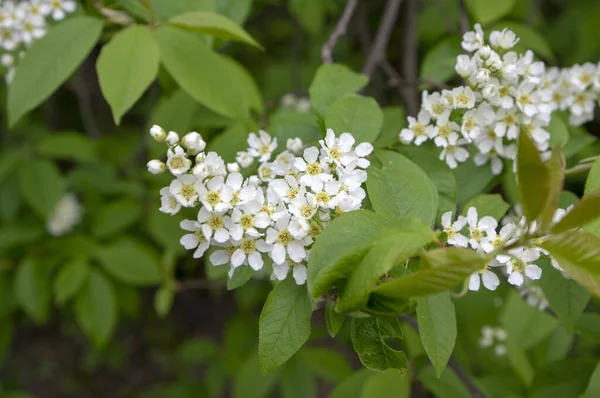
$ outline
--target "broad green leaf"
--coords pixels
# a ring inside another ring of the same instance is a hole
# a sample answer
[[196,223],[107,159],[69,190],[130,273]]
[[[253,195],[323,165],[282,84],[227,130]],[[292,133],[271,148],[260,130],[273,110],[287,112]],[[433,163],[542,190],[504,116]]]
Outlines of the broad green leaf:
[[193,11],[215,11],[215,0],[171,0],[167,1],[161,0],[149,0],[153,11],[155,13],[159,20],[164,21],[181,14]]
[[368,81],[368,77],[364,75],[352,71],[344,65],[336,64],[325,64],[320,66],[309,88],[309,94],[312,108],[317,115],[323,116],[328,106],[336,100],[347,96],[355,92],[365,86]]
[[247,147],[248,129],[242,124],[236,123],[220,133],[214,139],[210,141],[207,147],[207,151],[213,151],[218,153],[223,158],[225,162],[234,162],[238,151],[244,151]]
[[279,377],[279,374],[275,372],[271,372],[267,374],[261,374],[259,364],[259,359],[255,352],[256,348],[255,348],[252,353],[243,363],[241,367],[234,376],[232,398],[265,398],[269,396],[269,392],[271,391]]
[[220,14],[225,15],[235,22],[241,25],[245,22],[249,14],[252,7],[253,0],[216,0],[216,9]]
[[[151,117],[152,123],[180,133],[189,132],[192,128],[194,115],[201,106],[191,96],[181,89],[177,89],[173,94],[160,102],[154,110]],[[165,148],[161,146],[161,149]]]
[[533,368],[524,350],[522,349],[509,337],[508,341],[506,342],[507,348],[507,357],[511,365],[525,386],[529,387],[531,384],[535,373]]
[[441,41],[428,51],[421,64],[420,75],[421,79],[439,82],[445,82],[457,75],[455,68],[456,60],[457,56],[461,54],[460,38],[456,37],[450,37]]
[[543,278],[540,279],[539,283],[550,306],[561,322],[567,330],[572,331],[577,321],[583,312],[592,295],[584,288],[573,280],[566,278],[546,261],[543,268]]
[[551,334],[558,325],[558,321],[548,314],[541,311],[536,308],[531,306],[524,302],[517,292],[511,291],[506,302],[502,319],[504,328],[509,338],[521,348],[527,350],[531,348]]
[[112,285],[109,279],[100,272],[96,270],[92,270],[89,275],[88,281],[76,299],[74,308],[77,322],[83,330],[90,338],[96,347],[100,347],[104,346],[113,334],[117,321],[117,303],[115,293]]
[[141,97],[146,90],[155,79],[158,73],[160,62],[160,55],[158,46],[149,28],[144,26],[134,25],[119,32],[104,46],[97,60],[96,67],[99,83],[104,97],[110,106],[116,125],[120,124],[121,118]]
[[47,319],[50,307],[51,293],[49,272],[45,265],[39,259],[25,258],[17,267],[14,280],[14,293],[17,302],[29,317],[39,324],[44,323]]
[[64,185],[62,177],[59,170],[52,162],[45,160],[29,160],[20,168],[19,173],[21,191],[25,200],[36,214],[46,220],[53,212],[57,203],[63,195]]
[[138,18],[148,23],[152,22],[152,16],[149,9],[144,5],[142,0],[117,0],[117,3],[125,10],[129,13]]
[[227,290],[233,290],[244,285],[254,276],[255,272],[249,265],[244,265],[236,268],[233,273],[231,277],[227,281]]
[[381,170],[371,166],[368,170],[367,190],[371,204],[377,213],[387,217],[401,218],[408,216],[418,217],[425,225],[433,225],[437,211],[438,199],[437,191],[434,185],[424,173],[409,169],[399,172],[396,167],[388,167],[384,166]]
[[45,137],[40,141],[36,147],[36,152],[42,155],[58,159],[71,159],[83,162],[96,160],[97,156],[95,142],[84,136],[83,134],[75,132],[65,132],[61,133],[54,133]]
[[298,20],[303,28],[311,34],[314,35],[321,33],[326,14],[327,4],[319,0],[291,0],[288,2],[290,11]]
[[343,215],[334,219],[323,231],[311,249],[307,269],[307,284],[309,293],[313,299],[317,299],[331,290],[335,287],[336,282],[347,277],[354,267],[358,266],[358,262],[367,252],[373,239],[377,237],[386,226],[395,221],[366,210],[358,210]]
[[363,387],[360,397],[363,398],[410,398],[410,380],[408,376],[399,374],[394,370],[389,370],[384,372],[374,374],[368,378]]
[[412,217],[406,217],[398,221],[392,228],[386,229],[372,245],[369,251],[359,264],[350,274],[344,287],[339,293],[338,303],[336,309],[343,313],[358,310],[367,303],[370,292],[380,279],[384,275],[397,265],[406,263],[408,259],[418,254],[425,245],[433,241],[436,237],[432,230],[417,219]]
[[532,383],[528,396],[532,398],[576,397],[584,391],[597,363],[597,359],[570,359],[554,363],[537,372]]
[[552,227],[551,231],[553,234],[557,234],[568,231],[572,229],[584,226],[597,220],[600,216],[600,188],[593,192],[585,195],[579,203],[575,205],[575,207],[568,212],[565,217]]
[[394,349],[389,346],[386,340],[388,338],[402,338],[397,318],[377,318],[353,318],[351,325],[351,333],[352,343],[355,351],[359,356],[361,362],[366,368],[377,371],[384,371],[388,369],[398,369],[403,376],[406,372],[408,363],[405,353]]
[[414,273],[382,284],[373,290],[373,294],[386,297],[395,298],[421,297],[451,289],[464,280],[472,273],[483,268],[491,259],[487,256],[468,249],[456,248],[445,248],[428,251],[421,256],[421,267]]
[[317,383],[315,377],[311,371],[310,367],[299,357],[295,356],[284,365],[281,374],[281,398],[317,398]]
[[209,11],[195,11],[175,16],[168,21],[169,24],[185,29],[229,40],[233,40],[243,42],[257,47],[262,48],[242,27],[225,16]]
[[120,237],[116,242],[100,247],[94,255],[108,273],[116,279],[126,284],[137,286],[153,285],[159,283],[161,280],[157,255],[150,248],[138,241],[131,238]]
[[335,304],[328,302],[326,306],[325,313],[325,320],[327,329],[329,334],[332,338],[336,336],[340,330],[343,325],[345,318],[345,314],[335,311]]
[[565,175],[564,172],[564,159],[560,149],[557,149],[552,152],[551,157],[547,164],[547,167],[549,171],[549,191],[547,192],[546,203],[539,216],[539,226],[540,230],[545,231],[553,222],[553,218],[558,205],[563,188]]
[[304,144],[315,143],[321,138],[318,127],[316,117],[310,113],[306,113],[290,110],[283,109],[271,114],[269,122],[269,133],[278,139],[279,146],[283,148],[289,138],[301,138]]
[[582,397],[585,398],[592,398],[600,396],[600,363],[598,363],[591,376],[585,392]]
[[550,170],[544,163],[541,158],[533,140],[527,132],[521,132],[519,139],[517,158],[517,176],[520,200],[522,205],[524,214],[528,221],[535,221],[545,208],[548,196],[551,189],[551,181]]
[[510,208],[510,205],[504,201],[501,195],[497,194],[485,194],[477,196],[468,202],[463,208],[462,214],[465,215],[470,207],[476,207],[479,217],[490,216],[498,220],[502,218]]
[[495,0],[491,1],[485,0],[467,0],[466,4],[468,9],[475,19],[475,21],[484,25],[499,19],[508,14],[509,14],[515,5],[516,0]]
[[141,217],[143,212],[139,202],[129,199],[122,199],[108,204],[101,208],[95,217],[92,226],[92,234],[98,237],[109,237],[128,228],[137,222]]
[[383,115],[383,125],[379,135],[373,144],[374,148],[383,148],[398,143],[399,132],[407,126],[407,120],[404,108],[400,106],[390,106],[382,109]]
[[548,125],[546,129],[550,134],[550,141],[549,141],[551,149],[564,148],[567,143],[569,139],[569,133],[568,126],[559,113],[555,112],[552,116],[550,124]]
[[417,299],[417,319],[419,328],[419,332],[423,346],[435,369],[438,379],[444,370],[453,351],[457,335],[457,329],[454,305],[450,297],[449,292],[444,292]]
[[12,223],[3,223],[0,227],[0,252],[3,252],[13,247],[22,246],[27,246],[33,243],[45,233],[43,226],[39,225],[39,223],[26,222],[16,222]]
[[363,368],[349,376],[339,384],[335,388],[327,398],[362,398],[362,390],[366,382],[372,375],[377,374],[372,371],[368,369]]
[[148,215],[147,231],[154,240],[164,248],[176,254],[181,254],[185,252],[185,250],[179,242],[180,237],[184,234],[179,225],[180,220],[167,214],[152,209]]
[[329,106],[325,114],[325,127],[332,129],[338,136],[344,132],[348,132],[352,134],[356,140],[357,144],[363,142],[374,142],[378,135],[383,124],[383,114],[380,107],[373,98],[354,95],[338,99]]
[[27,150],[22,148],[17,150],[5,151],[0,154],[0,184],[4,183],[5,180],[8,179],[19,166],[24,159],[24,156]]
[[436,398],[465,398],[472,397],[472,395],[467,388],[456,375],[452,369],[446,368],[439,378],[437,377],[433,367],[427,367],[418,373],[418,379],[425,387],[433,393]]
[[35,41],[31,47],[25,52],[25,56],[20,60],[13,81],[8,87],[8,124],[12,128],[23,115],[36,107],[55,91],[62,83],[68,79],[83,61],[95,45],[99,38],[103,27],[103,21],[99,19],[85,16],[79,16],[70,18],[52,27],[44,37]]
[[267,373],[287,361],[307,340],[311,330],[312,303],[307,294],[305,286],[296,284],[293,278],[289,278],[276,286],[268,296],[260,316],[259,327],[259,348],[260,368],[262,373]]
[[84,285],[90,272],[90,268],[86,258],[77,258],[62,267],[54,281],[53,288],[56,302],[60,305],[64,304],[69,299],[77,294]]
[[455,177],[457,189],[457,203],[463,203],[471,199],[482,192],[487,191],[494,183],[495,177],[492,173],[491,168],[487,166],[477,166],[473,161],[468,161],[461,164],[455,169],[453,171]]
[[569,275],[596,296],[600,296],[600,238],[587,232],[579,231],[572,231],[553,236],[541,243],[542,248],[546,249],[550,254]]
[[[529,26],[519,22],[501,21],[491,27],[490,30],[502,30],[506,28],[514,32],[519,39],[519,41],[512,50],[520,53],[531,50],[538,56],[551,61],[555,61],[555,56],[554,56],[550,46],[544,36]],[[477,0],[480,2],[484,2],[486,0]]]
[[217,113],[233,118],[245,120],[248,116],[248,112],[253,96],[247,92],[248,82],[244,81],[243,76],[233,62],[226,57],[215,52],[207,47],[205,43],[191,32],[187,32],[173,27],[166,26],[153,31],[154,35],[159,45],[162,63],[181,88],[199,102]]
[[[589,173],[586,181],[584,193],[584,197],[599,189],[600,189],[600,156],[594,162],[591,169]],[[584,227],[584,230],[593,234],[600,237],[600,219],[597,219]]]
[[163,285],[156,292],[154,298],[154,307],[157,314],[160,318],[164,318],[168,314],[171,309],[173,302],[175,293],[172,287],[167,285]]
[[[380,295],[375,295],[371,294],[367,304],[361,311],[376,316],[399,316],[412,313],[416,310],[416,302],[413,298],[399,297],[395,297]],[[391,271],[394,271],[400,267],[397,267]]]
[[23,203],[22,197],[19,185],[19,179],[17,174],[12,174],[5,182],[0,184],[0,220],[13,222],[19,217],[19,212]]
[[350,366],[346,360],[338,351],[328,348],[321,348],[305,347],[297,354],[310,366],[312,371],[320,378],[331,383],[337,383],[349,376],[352,372]]

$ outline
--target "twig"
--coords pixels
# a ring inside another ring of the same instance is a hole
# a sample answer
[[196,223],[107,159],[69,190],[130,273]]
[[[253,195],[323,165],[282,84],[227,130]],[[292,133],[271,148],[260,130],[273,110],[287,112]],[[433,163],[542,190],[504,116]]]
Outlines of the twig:
[[390,36],[395,25],[402,0],[388,0],[385,7],[382,18],[382,21],[378,29],[374,44],[371,49],[368,56],[362,72],[366,75],[370,77],[377,66],[381,62],[384,57],[384,53],[387,47]]
[[[405,36],[403,58],[401,67],[402,69],[402,74],[407,81],[417,81],[418,77],[418,53],[417,28],[418,0],[407,0],[405,10],[404,22],[405,28]],[[416,115],[419,107],[419,97],[417,85],[413,87],[403,87],[402,90],[406,109],[408,115]]]
[[357,4],[359,0],[349,0],[346,4],[345,8],[340,19],[336,25],[332,33],[326,43],[322,46],[321,51],[321,56],[323,63],[333,63],[332,51],[336,44],[338,39],[345,34],[348,25],[351,19]]
[[[448,366],[454,371],[457,376],[467,387],[471,393],[474,398],[484,398],[484,395],[474,383],[471,379],[469,375],[465,372],[454,358],[451,356],[448,362]],[[404,315],[400,318],[408,323],[416,332],[419,332],[418,323],[412,316],[408,315]]]
[[428,79],[420,79],[411,82],[404,79],[402,77],[392,66],[387,59],[383,59],[380,63],[380,66],[385,73],[388,77],[389,81],[388,82],[391,86],[396,87],[404,86],[409,87],[418,87],[418,83],[425,83],[430,85],[440,90],[447,89],[451,89],[451,87],[445,83]]
[[470,30],[470,24],[466,8],[465,1],[466,0],[458,0],[459,17],[461,34],[463,35]]

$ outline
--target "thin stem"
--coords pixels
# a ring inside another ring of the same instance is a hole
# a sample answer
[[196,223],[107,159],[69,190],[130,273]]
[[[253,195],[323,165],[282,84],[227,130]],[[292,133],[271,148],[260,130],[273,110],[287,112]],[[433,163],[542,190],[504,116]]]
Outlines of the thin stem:
[[470,30],[470,24],[466,8],[465,1],[466,0],[458,0],[459,16],[461,34],[463,35]]
[[[402,71],[402,75],[407,81],[412,82],[418,81],[418,51],[417,28],[418,0],[407,0],[405,4],[404,26],[405,28],[403,56],[401,67]],[[408,115],[416,115],[419,108],[419,97],[418,88],[415,84],[414,87],[407,86],[402,88],[405,105]]]
[[581,172],[586,172],[584,171],[590,170],[593,164],[591,163],[583,163],[585,164],[580,164],[571,168],[570,168],[565,171],[565,175],[570,175],[577,174]]
[[323,63],[327,64],[329,63],[333,63],[332,53],[334,49],[338,39],[346,33],[347,27],[351,19],[357,4],[359,0],[349,0],[346,4],[345,8],[340,19],[336,25],[334,30],[326,42],[321,49],[321,56]]
[[392,31],[396,23],[398,13],[402,0],[388,0],[385,7],[382,18],[382,22],[379,26],[375,40],[363,68],[363,73],[370,77],[379,63],[383,60],[385,51],[387,47]]

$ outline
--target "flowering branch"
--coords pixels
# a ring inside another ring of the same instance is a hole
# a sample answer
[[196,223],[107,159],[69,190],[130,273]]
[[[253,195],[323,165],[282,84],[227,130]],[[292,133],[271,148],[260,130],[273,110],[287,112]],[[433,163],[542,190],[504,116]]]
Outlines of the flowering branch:
[[333,63],[332,51],[336,44],[338,39],[346,33],[347,27],[351,19],[357,4],[359,0],[348,0],[342,15],[329,38],[326,42],[321,49],[321,55],[323,63],[327,64],[329,63]]

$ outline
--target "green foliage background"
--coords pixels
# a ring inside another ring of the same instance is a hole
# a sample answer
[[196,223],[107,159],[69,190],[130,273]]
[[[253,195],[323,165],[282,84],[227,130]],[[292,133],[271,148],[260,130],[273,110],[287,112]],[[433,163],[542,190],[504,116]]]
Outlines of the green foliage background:
[[[354,73],[362,69],[386,4],[384,0],[360,1],[355,15],[333,53],[337,65],[319,71],[322,48],[343,11],[345,0],[123,0],[102,2],[102,7],[131,15],[138,25],[128,27],[107,23],[92,0],[82,2],[76,16],[56,26],[45,48],[35,46],[19,67],[13,87],[2,86],[0,145],[0,397],[38,397],[339,397],[472,396],[461,375],[444,364],[452,354],[486,396],[575,396],[586,391],[589,398],[600,395],[600,371],[596,368],[600,339],[599,303],[574,282],[552,277],[553,268],[545,266],[544,291],[569,292],[566,300],[548,295],[555,316],[530,308],[518,294],[504,286],[494,292],[483,291],[451,301],[446,293],[419,299],[418,324],[434,319],[449,322],[427,331],[426,345],[408,322],[369,320],[346,324],[329,306],[313,313],[312,329],[301,319],[280,327],[293,327],[307,344],[284,365],[263,376],[259,372],[258,341],[259,313],[272,287],[267,277],[252,279],[241,288],[228,292],[225,270],[194,259],[179,244],[179,218],[158,213],[158,191],[169,178],[147,174],[145,161],[162,156],[163,147],[149,139],[147,132],[152,123],[180,133],[197,130],[226,161],[234,161],[236,151],[244,149],[248,132],[263,128],[283,142],[289,137],[300,137],[307,143],[319,138],[324,125],[356,134],[358,140],[374,140],[378,158],[392,160],[398,133],[405,125],[405,114],[414,114],[418,91],[458,80],[453,66],[460,49],[459,1],[449,0],[405,1],[385,55],[388,62],[404,74],[410,74],[410,61],[418,70],[404,82],[393,82],[378,68],[370,80]],[[600,59],[600,4],[590,0],[465,0],[470,23],[479,22],[489,28],[511,28],[521,37],[520,47],[533,49],[548,65],[566,66]],[[437,208],[427,202],[417,216],[429,225],[441,211],[485,202],[504,215],[504,201],[477,196],[492,189],[514,203],[517,196],[514,179],[502,180],[468,163],[453,172],[437,167],[437,159],[421,148],[402,148],[402,154],[420,167],[414,173],[426,172],[437,192]],[[553,140],[562,142],[569,166],[600,151],[598,121],[581,128],[554,127]],[[65,192],[74,192],[84,205],[83,222],[70,234],[55,239],[46,232],[45,221]],[[482,325],[502,325],[511,337],[506,356],[499,358],[476,344]],[[411,362],[406,376],[363,369],[353,348],[363,358],[377,348],[397,363]],[[313,114],[282,105],[280,98],[289,93],[312,99]],[[370,333],[378,329],[379,347],[352,347],[350,333]],[[581,197],[586,174],[569,175],[566,188]],[[278,285],[283,294],[266,302],[275,306],[293,298],[293,286]],[[417,52],[403,52],[410,27],[415,25]],[[375,173],[369,177],[369,191],[390,189]],[[214,11],[218,15],[209,21],[180,15],[197,11]],[[561,207],[577,201],[576,195],[562,194]],[[384,213],[395,204],[371,202]],[[62,61],[53,66],[46,62],[49,52]],[[445,315],[455,311],[458,322],[455,327]],[[408,2],[416,6],[414,15],[408,12]],[[326,331],[340,331],[334,341]],[[263,364],[269,370],[282,362]],[[343,298],[337,305],[354,305]],[[353,280],[360,288],[361,274]],[[359,89],[364,96],[349,96]],[[447,344],[457,336],[456,346]]]

